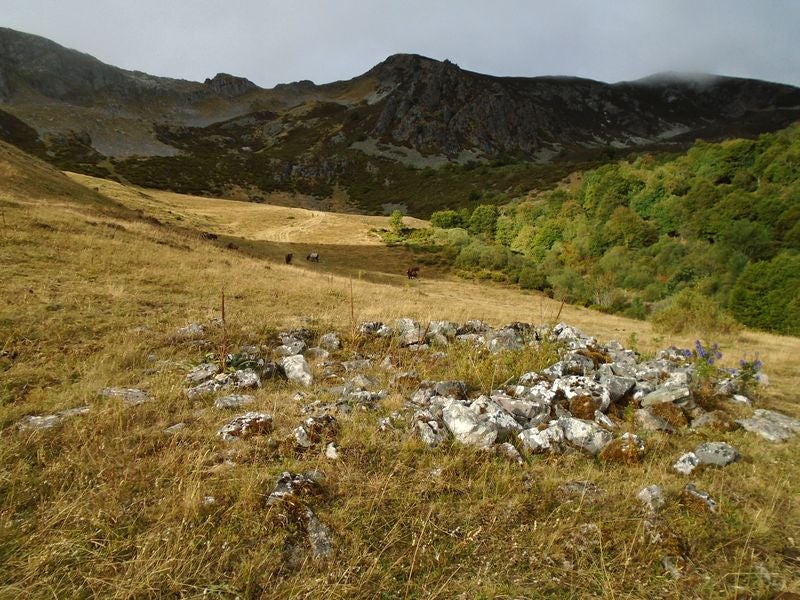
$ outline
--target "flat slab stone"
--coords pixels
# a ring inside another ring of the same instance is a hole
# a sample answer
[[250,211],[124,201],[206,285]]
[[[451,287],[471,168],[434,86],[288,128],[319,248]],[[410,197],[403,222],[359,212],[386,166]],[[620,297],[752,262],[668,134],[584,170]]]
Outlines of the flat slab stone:
[[724,442],[708,442],[702,444],[695,449],[694,453],[701,464],[721,467],[725,467],[738,459],[739,455],[734,447]]
[[121,400],[127,406],[137,406],[153,399],[148,393],[142,390],[133,388],[117,388],[109,387],[101,390],[100,395],[107,398],[116,398]]
[[800,433],[800,420],[794,419],[784,414],[774,411],[763,409],[757,409],[751,418],[735,421],[745,429],[745,430],[756,433],[769,441],[777,443],[786,441],[798,433]]
[[220,409],[232,409],[239,408],[247,404],[253,403],[255,399],[252,395],[233,394],[217,398],[214,403],[214,407]]
[[187,382],[197,385],[215,376],[220,370],[220,366],[215,363],[202,363],[191,369],[185,378]]
[[677,387],[666,387],[660,388],[644,396],[641,401],[641,406],[646,407],[665,402],[675,402],[690,397],[691,393],[688,386],[681,386]]

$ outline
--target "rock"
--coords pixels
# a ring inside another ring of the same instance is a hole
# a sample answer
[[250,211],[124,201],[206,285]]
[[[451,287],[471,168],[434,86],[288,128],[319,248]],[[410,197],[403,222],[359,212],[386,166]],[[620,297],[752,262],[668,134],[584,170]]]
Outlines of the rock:
[[228,374],[224,373],[220,373],[208,380],[196,386],[186,390],[187,397],[190,399],[194,399],[209,395],[230,387],[233,385],[233,378]]
[[328,360],[330,357],[330,353],[326,350],[322,348],[318,347],[313,347],[306,350],[305,355],[307,359],[318,363],[324,361]]
[[246,368],[248,369],[237,370],[232,375],[232,380],[235,387],[241,389],[253,389],[261,387],[261,381],[257,373],[252,368]]
[[638,492],[637,497],[645,506],[648,511],[655,513],[665,506],[666,502],[663,495],[663,491],[661,487],[657,485],[649,485]]
[[751,418],[735,421],[739,424],[746,430],[760,435],[765,439],[772,442],[782,442],[786,441],[796,434],[800,432],[800,420],[794,419],[778,412],[762,409],[757,409]]
[[286,380],[287,378],[283,368],[278,364],[272,361],[268,361],[259,367],[261,381],[279,378],[280,379]]
[[665,402],[676,402],[690,397],[691,393],[688,386],[679,386],[677,387],[662,387],[646,395],[641,401],[641,406],[646,407]]
[[591,359],[582,355],[573,353],[566,359],[553,364],[543,370],[542,374],[551,380],[556,380],[563,377],[572,376],[585,376],[591,373],[594,369],[594,364]]
[[488,423],[497,430],[497,441],[505,441],[514,435],[518,434],[523,428],[515,419],[498,404],[486,396],[481,396],[470,404],[470,408],[478,417],[482,421]]
[[558,423],[563,430],[565,439],[572,444],[588,452],[593,455],[597,455],[605,445],[609,443],[613,437],[611,433],[601,427],[592,421],[568,417],[558,418]]
[[325,454],[326,458],[333,460],[338,460],[339,456],[338,450],[333,442],[327,443]]
[[496,440],[498,433],[497,427],[493,423],[480,421],[476,414],[467,407],[455,401],[453,401],[444,407],[442,412],[444,423],[456,439],[463,444],[485,449],[490,447]]
[[426,411],[418,411],[415,415],[415,428],[418,434],[424,443],[430,447],[436,446],[447,438],[447,430],[436,419]]
[[319,346],[324,349],[332,352],[336,351],[340,349],[342,345],[341,340],[335,332],[330,332],[323,335],[319,338]]
[[751,401],[748,397],[739,394],[735,394],[730,397],[730,401],[735,404],[743,405],[744,406],[749,407],[753,406]]
[[724,467],[738,459],[739,455],[735,448],[724,442],[706,442],[697,447],[694,452],[700,464]]
[[304,427],[300,425],[293,430],[293,436],[294,436],[296,445],[301,448],[307,449],[313,446],[313,443],[309,437],[307,432]]
[[524,430],[518,436],[524,447],[533,452],[554,452],[559,453],[563,451],[563,444],[565,440],[563,429],[557,423],[553,423],[548,427],[542,430],[534,428]]
[[608,391],[610,398],[612,404],[617,402],[632,392],[636,384],[636,380],[631,377],[624,377],[611,374],[604,374],[600,376],[600,385],[604,387]]
[[310,508],[306,507],[305,512],[305,520],[306,538],[311,550],[313,559],[324,559],[330,557],[332,550],[332,545],[330,539],[330,529],[319,520]]
[[479,320],[468,320],[464,324],[457,328],[456,335],[460,335],[479,334],[483,333],[489,330],[489,328],[483,321]]
[[219,364],[213,363],[203,363],[193,367],[186,376],[186,381],[195,385],[203,382],[215,376],[220,370]]
[[552,332],[558,341],[567,342],[572,342],[585,343],[591,340],[584,335],[579,329],[570,326],[562,322],[561,322],[553,327]]
[[399,336],[401,345],[405,346],[409,346],[413,344],[417,344],[421,342],[425,333],[425,329],[421,325],[421,324],[409,318],[400,318],[395,321],[395,330]]
[[266,413],[254,412],[249,412],[235,418],[229,422],[219,430],[218,435],[223,441],[230,442],[238,438],[245,438],[257,435],[261,435],[272,431],[272,416]]
[[37,430],[53,428],[61,425],[65,419],[74,416],[88,413],[90,410],[90,406],[81,406],[60,411],[56,414],[39,416],[33,415],[28,415],[21,418],[16,424],[18,431],[33,430]]
[[464,381],[456,380],[452,380],[448,381],[441,381],[437,382],[433,385],[433,389],[436,395],[450,397],[458,399],[467,399],[467,393],[468,389],[467,385]]
[[319,496],[323,491],[322,486],[326,477],[318,469],[300,474],[296,474],[289,472],[283,472],[276,482],[274,489],[270,493],[266,501],[266,505],[272,505],[280,503],[286,500],[302,500],[312,496]]
[[486,334],[486,346],[490,353],[494,354],[500,352],[510,350],[517,350],[523,348],[523,341],[518,332],[513,329],[507,328]]
[[131,407],[140,405],[153,399],[149,394],[139,389],[129,388],[103,388],[100,393],[101,397],[121,399],[125,405]]
[[618,462],[628,464],[636,464],[642,461],[645,451],[645,444],[637,435],[627,432],[618,438],[612,440],[603,447],[599,454],[600,458],[606,461]]
[[235,409],[254,402],[255,398],[249,395],[245,395],[233,394],[217,398],[214,403],[214,407],[218,409]]
[[663,431],[669,433],[674,433],[675,429],[671,424],[661,417],[654,414],[650,408],[642,408],[634,411],[634,420],[637,426],[647,431]]
[[495,452],[500,456],[509,462],[522,465],[524,461],[522,457],[515,447],[510,442],[503,442],[495,446]]
[[306,350],[306,343],[301,340],[290,338],[286,338],[281,345],[275,348],[274,351],[278,356],[287,357],[300,354]]
[[595,483],[585,480],[581,481],[579,480],[564,483],[558,488],[561,493],[567,496],[575,498],[576,497],[583,501],[588,498],[589,499],[600,497],[602,491]]
[[531,427],[550,421],[551,407],[549,401],[539,401],[514,398],[505,394],[493,394],[491,398],[518,421]]
[[302,355],[295,355],[283,358],[280,363],[289,381],[296,382],[308,387],[313,384],[313,376],[306,360]]
[[372,361],[368,359],[355,359],[340,363],[347,373],[354,372],[364,371],[370,369],[372,365]]
[[187,428],[188,428],[188,424],[184,422],[179,422],[164,429],[163,432],[170,435],[175,434]]
[[690,428],[694,430],[704,429],[705,428],[723,432],[729,432],[738,429],[740,426],[724,412],[720,410],[715,410],[703,414],[692,420]]
[[431,321],[428,326],[428,331],[427,340],[433,342],[439,343],[441,345],[445,345],[454,340],[457,333],[457,326],[449,321],[439,320],[437,321]]
[[[571,375],[557,379],[553,382],[552,389],[555,393],[561,392],[570,401],[570,411],[581,418],[588,420],[593,418],[595,410],[605,411],[609,408],[611,400],[609,391],[598,383],[587,377]],[[573,404],[572,400],[576,400],[576,407],[580,411],[573,411]]]
[[700,460],[694,452],[688,452],[679,457],[679,458],[673,465],[674,470],[684,475],[690,475],[700,463]]
[[174,336],[179,339],[197,339],[202,338],[205,334],[205,328],[201,325],[197,323],[191,323],[176,330]]
[[685,505],[692,508],[697,508],[702,511],[715,512],[717,511],[717,504],[707,492],[698,490],[692,483],[686,485],[682,493],[682,499]]
[[617,425],[605,414],[598,410],[594,412],[593,418],[594,422],[608,430],[613,430],[617,429]]
[[360,324],[358,330],[360,334],[365,335],[381,337],[386,337],[391,336],[394,332],[392,328],[385,325],[381,322],[365,322]]
[[325,414],[327,415],[316,416],[310,417],[304,420],[303,424],[295,429],[293,433],[298,446],[302,448],[309,448],[323,440],[328,441],[332,440],[338,433],[339,429],[339,425],[334,416]]
[[51,415],[38,416],[30,415],[22,417],[16,424],[16,426],[19,431],[48,429],[61,425],[63,421],[62,417],[56,414]]

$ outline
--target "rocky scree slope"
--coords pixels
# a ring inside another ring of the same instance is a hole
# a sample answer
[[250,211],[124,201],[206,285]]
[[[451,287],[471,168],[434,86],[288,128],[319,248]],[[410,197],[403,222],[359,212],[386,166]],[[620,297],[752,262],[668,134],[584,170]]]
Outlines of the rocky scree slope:
[[[788,442],[800,432],[800,420],[764,408],[753,411],[751,400],[742,394],[741,381],[733,373],[716,382],[712,400],[698,393],[696,368],[683,351],[669,347],[648,361],[616,342],[603,345],[563,322],[551,328],[515,323],[495,329],[478,320],[459,324],[437,320],[424,325],[404,317],[391,324],[363,322],[358,330],[362,340],[389,341],[403,353],[424,353],[443,360],[447,346],[466,345],[495,356],[542,344],[556,344],[561,359],[539,372],[522,373],[492,390],[475,390],[462,380],[422,381],[418,372],[399,371],[390,355],[340,356],[343,344],[337,331],[320,335],[303,328],[281,332],[273,343],[245,347],[226,357],[224,372],[218,362],[200,362],[187,373],[184,382],[186,397],[196,401],[213,398],[213,408],[224,413],[246,409],[256,401],[251,392],[285,379],[303,388],[294,396],[303,419],[291,431],[274,432],[272,414],[253,410],[222,419],[216,435],[224,444],[240,444],[253,437],[274,435],[274,446],[291,454],[318,451],[334,462],[340,458],[337,434],[352,412],[376,411],[376,428],[418,438],[432,450],[447,441],[491,452],[512,463],[523,464],[537,454],[576,453],[606,461],[638,465],[649,452],[648,440],[654,433],[675,435],[700,430],[719,434],[742,428],[772,443]],[[325,491],[322,472],[294,473],[286,471],[279,477],[267,503],[286,505],[303,535],[290,543],[308,548],[313,558],[326,558],[332,553],[332,532],[315,514],[311,504]],[[663,456],[664,468],[688,477],[699,468],[724,468],[740,459],[738,450],[724,441],[707,441],[676,457]],[[90,406],[80,406],[49,415],[27,415],[16,424],[19,431],[53,428],[90,412]],[[98,394],[131,408],[158,400],[143,389],[114,387],[101,389]],[[175,332],[174,338],[200,345],[221,326],[219,322],[204,325],[193,322]],[[711,513],[719,509],[716,501],[689,481],[678,495],[684,503],[692,503]],[[644,487],[638,496],[653,516],[666,503],[664,492],[658,485]],[[381,417],[381,403],[392,390],[405,394],[404,409]],[[181,421],[165,429],[166,434],[179,435],[193,424]]]

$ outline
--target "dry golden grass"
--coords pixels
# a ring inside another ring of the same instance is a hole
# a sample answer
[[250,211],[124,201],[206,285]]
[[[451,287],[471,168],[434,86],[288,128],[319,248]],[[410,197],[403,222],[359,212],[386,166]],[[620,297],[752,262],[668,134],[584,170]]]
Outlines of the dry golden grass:
[[[547,322],[559,317],[604,341],[616,339],[648,352],[671,344],[689,347],[694,338],[666,339],[654,335],[648,324],[586,311],[506,287],[462,281],[425,268],[421,280],[408,281],[403,274],[415,257],[404,249],[382,247],[368,230],[385,225],[386,219],[345,216],[140,190],[75,175],[66,176],[0,145],[0,350],[0,427],[0,597],[283,597],[368,598],[585,597],[604,598],[769,597],[778,590],[798,591],[796,555],[800,533],[798,441],[775,446],[745,432],[646,435],[647,451],[642,465],[613,465],[576,455],[532,459],[521,467],[451,443],[432,451],[403,431],[377,432],[377,418],[403,406],[403,390],[394,390],[378,410],[342,419],[339,462],[326,461],[319,447],[301,455],[257,439],[227,446],[213,434],[232,414],[214,409],[209,398],[190,402],[183,392],[183,375],[220,340],[213,328],[205,348],[172,337],[177,326],[219,317],[220,291],[225,290],[230,344],[268,342],[276,331],[297,325],[351,331],[351,291],[356,320],[431,319]],[[325,495],[312,506],[334,534],[335,560],[284,567],[283,544],[292,523],[263,502],[279,473],[315,468],[326,472]],[[509,372],[535,366],[542,356],[521,355],[496,361],[454,348],[440,361],[383,344],[348,343],[341,353],[392,354],[403,368],[416,368],[425,376],[460,376],[484,390]],[[719,341],[730,359],[758,350],[773,383],[759,402],[797,416],[799,340],[747,331]],[[679,501],[686,480],[669,469],[677,456],[707,439],[728,441],[739,449],[743,460],[722,470],[705,469],[690,479],[720,502],[718,514],[696,513]],[[277,441],[302,420],[295,386],[274,382],[257,391],[254,409],[273,413]],[[87,403],[92,411],[50,431],[18,432],[13,425],[22,415],[48,413]],[[654,482],[663,486],[670,502],[655,525],[663,540],[653,544],[635,493]],[[104,386],[142,387],[156,400],[133,409],[97,396]],[[682,578],[673,580],[660,565],[663,556],[674,556]],[[564,491],[565,482],[591,481],[585,493]],[[162,429],[177,422],[189,423],[185,431],[170,437]],[[319,265],[302,260],[311,249],[323,255]],[[199,231],[218,233],[218,241],[201,240]],[[295,252],[297,264],[283,265],[284,253]],[[312,396],[327,398],[319,386]]]

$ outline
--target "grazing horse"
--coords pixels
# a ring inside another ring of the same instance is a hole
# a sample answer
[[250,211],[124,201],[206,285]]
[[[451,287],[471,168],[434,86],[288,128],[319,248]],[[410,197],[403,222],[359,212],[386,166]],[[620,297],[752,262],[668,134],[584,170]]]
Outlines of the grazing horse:
[[320,257],[318,253],[319,252],[313,252],[309,254],[308,254],[306,258],[306,260],[312,262],[317,262],[318,264]]
[[419,275],[420,268],[415,266],[416,267],[412,267],[407,270],[407,275],[409,279],[414,279],[418,277]]
[[294,254],[290,253],[285,255],[285,264],[289,265],[292,261],[293,255]]

